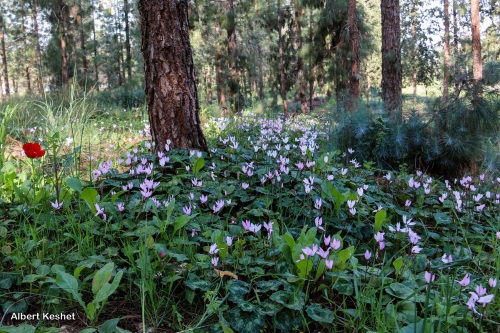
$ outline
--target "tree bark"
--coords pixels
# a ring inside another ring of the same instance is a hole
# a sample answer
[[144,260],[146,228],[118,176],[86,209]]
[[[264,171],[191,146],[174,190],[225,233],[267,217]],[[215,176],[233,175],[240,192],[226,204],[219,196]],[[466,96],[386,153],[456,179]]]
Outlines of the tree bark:
[[124,0],[124,10],[125,32],[125,36],[126,58],[127,80],[128,83],[132,76],[131,63],[131,48],[130,41],[129,20],[129,6],[128,1],[130,0]]
[[63,0],[59,0],[59,27],[61,54],[61,76],[62,80],[63,90],[66,90],[69,82],[68,69],[67,53],[66,44],[66,22],[65,5]]
[[229,65],[229,90],[231,99],[230,103],[234,111],[240,113],[243,108],[243,99],[240,90],[239,78],[237,45],[236,22],[236,16],[235,14],[233,0],[228,0],[227,3],[227,49]]
[[42,62],[41,51],[39,31],[38,24],[37,14],[38,6],[38,0],[34,0],[33,7],[33,25],[35,37],[36,50],[37,72],[37,79],[38,89],[41,95],[44,92],[42,74]]
[[454,58],[454,74],[455,78],[454,82],[455,86],[455,95],[459,94],[458,93],[460,84],[458,79],[459,73],[459,64],[458,66],[460,55],[458,45],[458,36],[457,13],[457,0],[453,0],[453,8],[452,12],[453,18],[453,32],[454,36],[453,36]]
[[88,73],[88,61],[86,55],[85,39],[85,35],[83,23],[83,8],[80,1],[79,1],[78,6],[78,13],[76,17],[76,22],[79,29],[80,47],[82,54],[82,65],[84,74]]
[[471,0],[471,19],[472,41],[473,72],[473,104],[476,104],[478,98],[482,97],[482,73],[483,69],[482,66],[481,51],[480,28],[479,5],[479,0]]
[[8,76],[7,57],[5,45],[4,25],[4,21],[2,16],[0,14],[0,45],[2,53],[2,74],[3,80],[5,87],[5,96],[8,100],[10,93],[9,80]]
[[25,68],[25,72],[27,87],[27,93],[31,94],[32,90],[31,85],[30,73],[29,68],[31,67],[27,66]]
[[414,3],[418,0],[412,0],[411,3],[411,13],[410,11],[411,19],[411,25],[412,45],[412,67],[413,73],[412,73],[413,95],[413,103],[416,104],[417,86],[418,82],[417,71],[417,63],[416,44],[415,46],[416,40],[416,36],[415,15],[416,15],[415,10],[416,3]]
[[445,103],[448,101],[449,95],[449,76],[450,78],[449,70],[451,66],[450,45],[450,29],[449,24],[450,26],[449,17],[449,0],[444,0],[444,26],[445,30],[444,41],[444,60],[443,83],[443,99]]
[[280,91],[283,105],[284,113],[284,117],[288,119],[288,108],[286,94],[286,85],[285,72],[283,62],[283,45],[281,27],[282,29],[282,17],[280,4],[280,0],[278,0],[277,4],[278,16],[278,32],[279,54],[279,62],[280,84]]
[[93,47],[94,59],[93,64],[94,62],[95,80],[95,86],[97,91],[99,91],[99,75],[97,57],[98,53],[97,48],[96,34],[95,25],[95,11],[94,2],[92,0],[92,21],[93,41]]
[[295,99],[301,102],[301,109],[302,113],[307,113],[308,109],[307,104],[307,99],[306,84],[304,74],[304,64],[303,60],[301,56],[302,47],[301,24],[300,19],[304,12],[304,8],[299,8],[300,4],[296,4],[294,27],[295,39],[295,48],[297,56],[296,66],[297,74],[296,86]]
[[207,151],[208,149],[200,124],[198,96],[195,81],[195,73],[189,35],[188,0],[140,0],[138,6],[141,19],[141,30],[142,42],[141,49],[144,59],[145,85],[152,137],[156,145],[156,149],[160,151],[164,149],[168,139],[171,143],[170,147],[174,148],[197,149]]
[[360,64],[359,49],[359,33],[357,24],[356,5],[356,0],[349,0],[348,5],[348,21],[350,41],[351,61],[350,91],[349,102],[346,110],[355,111],[357,108],[357,102],[359,95],[359,81],[360,77],[359,68]]
[[400,13],[399,0],[383,0],[381,4],[382,34],[382,99],[386,110],[389,114],[390,118],[398,122],[402,122],[402,78],[400,48]]
[[206,78],[207,97],[207,101],[210,105],[212,102],[213,98],[212,93],[213,95],[212,88],[212,66],[210,63],[208,66]]

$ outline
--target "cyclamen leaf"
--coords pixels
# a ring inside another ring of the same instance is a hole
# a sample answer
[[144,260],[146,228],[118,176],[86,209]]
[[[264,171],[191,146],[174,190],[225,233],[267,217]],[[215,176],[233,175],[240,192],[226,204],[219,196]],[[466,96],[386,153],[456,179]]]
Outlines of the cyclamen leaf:
[[307,307],[306,311],[309,317],[317,322],[332,323],[335,317],[333,311],[324,308],[319,304],[312,304]]
[[114,263],[110,262],[97,271],[92,281],[92,291],[94,295],[100,290],[103,285],[110,281],[114,267]]

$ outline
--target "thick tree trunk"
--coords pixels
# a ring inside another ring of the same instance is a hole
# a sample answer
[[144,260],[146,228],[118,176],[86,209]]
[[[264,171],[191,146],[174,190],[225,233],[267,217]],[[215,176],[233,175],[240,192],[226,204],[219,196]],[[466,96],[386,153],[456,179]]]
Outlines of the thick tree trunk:
[[444,26],[445,30],[444,41],[444,61],[443,84],[443,98],[444,102],[447,102],[449,97],[449,76],[450,78],[449,70],[451,66],[450,45],[450,37],[449,6],[449,0],[444,0]]
[[301,56],[302,44],[301,27],[301,23],[300,19],[304,12],[304,8],[297,8],[295,11],[294,31],[295,35],[295,47],[297,58],[296,65],[297,75],[296,86],[295,99],[301,102],[301,109],[302,113],[307,113],[308,109],[307,104],[307,97],[306,84],[304,76],[304,65],[303,60]]
[[2,74],[3,80],[5,87],[5,94],[6,98],[9,98],[10,92],[8,73],[7,61],[7,57],[5,44],[4,27],[4,22],[2,17],[0,15],[0,46],[2,54],[1,56],[2,60]]
[[125,38],[126,58],[127,80],[129,82],[132,76],[131,63],[131,48],[130,41],[129,20],[129,5],[128,0],[124,0],[124,10],[125,32]]
[[41,50],[39,32],[37,15],[38,5],[38,0],[34,0],[33,7],[33,25],[35,37],[36,50],[37,72],[37,81],[38,89],[41,95],[44,92],[42,74],[42,63]]
[[386,111],[388,112],[391,119],[402,122],[402,78],[400,48],[400,13],[399,0],[383,0],[381,4],[382,34],[382,97]]
[[283,61],[283,45],[281,27],[282,29],[282,15],[280,5],[280,0],[278,0],[277,6],[278,14],[278,32],[279,54],[279,62],[280,84],[280,91],[283,105],[284,113],[284,117],[288,119],[288,108],[286,94],[286,83],[284,66]]
[[359,49],[359,33],[357,24],[356,5],[356,0],[349,0],[348,5],[348,21],[350,41],[351,61],[350,92],[349,101],[347,109],[350,111],[355,111],[357,108],[357,100],[359,96],[359,81],[360,77],[359,68],[360,64]]
[[59,0],[59,27],[61,54],[61,76],[62,80],[63,90],[66,90],[69,82],[68,69],[67,51],[66,38],[66,22],[65,5],[63,0]]
[[227,3],[228,8],[226,17],[227,21],[227,48],[229,67],[229,81],[230,103],[233,110],[239,113],[243,110],[243,99],[241,95],[239,80],[238,59],[237,45],[236,22],[233,0],[228,0]]
[[226,112],[227,110],[227,103],[225,87],[225,74],[223,69],[224,67],[224,62],[223,55],[219,54],[218,53],[217,58],[216,78],[217,88],[217,93],[218,103],[221,108]]
[[207,144],[200,126],[198,97],[195,81],[195,73],[189,37],[188,0],[140,0],[138,6],[141,19],[142,51],[144,59],[145,85],[152,137],[157,150],[163,150],[168,139],[172,148],[197,149],[207,151]]
[[480,28],[479,5],[479,0],[471,0],[471,19],[472,41],[473,74],[474,85],[473,90],[473,104],[476,104],[478,98],[482,97],[482,75],[483,67],[482,69],[481,49]]

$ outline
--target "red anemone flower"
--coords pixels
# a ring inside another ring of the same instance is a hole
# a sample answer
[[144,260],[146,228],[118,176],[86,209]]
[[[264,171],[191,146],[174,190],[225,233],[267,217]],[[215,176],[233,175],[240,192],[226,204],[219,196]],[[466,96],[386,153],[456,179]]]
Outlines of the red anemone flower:
[[23,145],[23,149],[27,157],[31,158],[31,159],[43,157],[46,153],[38,142],[33,142],[35,143],[26,143]]

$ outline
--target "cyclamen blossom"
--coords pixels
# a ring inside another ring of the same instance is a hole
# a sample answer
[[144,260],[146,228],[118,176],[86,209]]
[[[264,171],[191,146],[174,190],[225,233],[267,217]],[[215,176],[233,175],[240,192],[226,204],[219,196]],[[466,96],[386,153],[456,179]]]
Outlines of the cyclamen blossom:
[[448,264],[446,263],[451,263],[453,259],[451,254],[447,256],[446,252],[442,257],[441,259],[443,263]]
[[233,237],[227,236],[226,237],[226,243],[229,248],[233,243]]
[[366,250],[364,256],[366,260],[369,260],[371,258],[372,254],[369,250]]
[[218,213],[223,207],[224,205],[224,201],[222,200],[217,200],[215,205],[213,206],[212,207],[214,213]]
[[56,210],[58,210],[63,206],[63,202],[60,202],[60,204],[56,198],[55,202],[51,202],[51,206]]
[[203,205],[204,204],[207,202],[208,198],[208,196],[206,195],[201,195],[200,197],[200,201]]
[[317,228],[324,231],[324,228],[322,226],[322,218],[320,217],[316,217],[315,220],[315,224]]
[[187,205],[183,207],[183,210],[184,214],[189,216],[190,214],[191,216],[192,209],[191,205]]
[[417,245],[416,245],[412,247],[411,253],[413,254],[417,254],[421,252],[422,248]]
[[218,247],[217,249],[217,243],[216,245],[215,243],[211,245],[209,250],[209,254],[213,255],[214,254],[218,253],[219,251]]
[[435,275],[430,273],[430,272],[425,271],[424,276],[426,283],[429,284],[435,280]]
[[123,212],[125,208],[123,203],[119,202],[121,203],[117,203],[117,207],[120,212]]
[[461,281],[455,281],[458,282],[463,288],[464,286],[464,288],[468,286],[470,282],[470,275],[468,274],[467,273]]
[[327,246],[329,246],[331,240],[331,236],[329,235],[330,236],[325,236],[324,239],[324,244]]
[[242,182],[242,187],[245,191],[249,186],[249,184],[245,182],[243,184]]
[[312,247],[312,248],[307,247],[303,249],[302,250],[303,253],[308,256],[313,256],[317,253],[318,249],[318,245],[316,244],[315,243]]
[[326,259],[325,261],[325,265],[327,268],[327,269],[331,270],[333,268],[333,264],[334,264],[333,260],[330,260]]
[[338,250],[341,246],[341,241],[338,239],[334,238],[331,242],[330,246],[335,250]]
[[218,265],[219,259],[218,257],[215,257],[211,259],[211,262],[214,267],[216,267]]
[[489,281],[488,281],[491,288],[495,288],[497,284],[497,280],[493,278],[490,278]]
[[317,199],[314,202],[314,207],[319,210],[320,208],[321,210],[322,202],[321,198]]

